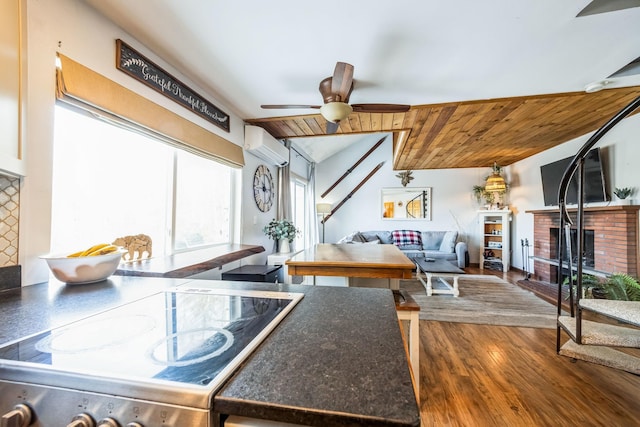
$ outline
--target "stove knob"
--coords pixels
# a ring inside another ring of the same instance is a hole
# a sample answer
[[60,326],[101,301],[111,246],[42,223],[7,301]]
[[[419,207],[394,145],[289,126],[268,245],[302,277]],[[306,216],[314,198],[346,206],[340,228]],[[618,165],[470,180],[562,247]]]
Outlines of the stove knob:
[[137,422],[131,422],[127,424],[126,427],[144,427],[143,425]]
[[17,404],[12,410],[2,415],[1,422],[1,427],[26,427],[31,424],[32,416],[32,411],[30,407],[24,404]]
[[115,420],[112,418],[108,417],[103,419],[98,422],[98,427],[120,427],[120,424]]
[[73,418],[71,423],[66,426],[68,427],[95,427],[95,422],[91,416],[85,413],[80,413]]

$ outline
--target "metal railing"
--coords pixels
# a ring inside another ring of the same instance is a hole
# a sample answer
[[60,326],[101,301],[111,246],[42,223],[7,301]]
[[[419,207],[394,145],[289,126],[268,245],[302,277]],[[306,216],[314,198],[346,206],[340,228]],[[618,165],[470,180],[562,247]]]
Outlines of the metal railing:
[[[600,128],[590,137],[573,158],[565,171],[560,184],[558,194],[558,201],[560,212],[560,219],[559,236],[560,247],[558,251],[557,298],[557,312],[558,318],[562,313],[562,287],[564,280],[562,267],[564,258],[568,260],[569,296],[570,312],[571,316],[576,318],[575,342],[582,345],[582,312],[579,303],[582,293],[582,281],[584,250],[584,166],[584,161],[590,149],[608,132],[623,119],[640,106],[640,97],[637,97]],[[570,229],[573,224],[566,205],[567,193],[571,179],[577,172],[578,194],[576,221],[576,273],[575,284],[572,273],[573,269],[571,263],[574,258],[571,253]],[[560,342],[561,328],[558,322],[556,349],[560,352]]]

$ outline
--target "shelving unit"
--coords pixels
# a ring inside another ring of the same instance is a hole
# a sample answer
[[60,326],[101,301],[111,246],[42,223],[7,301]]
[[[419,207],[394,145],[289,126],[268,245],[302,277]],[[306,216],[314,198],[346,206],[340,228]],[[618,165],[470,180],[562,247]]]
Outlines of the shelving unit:
[[483,210],[478,212],[480,225],[481,238],[480,251],[480,261],[479,265],[480,269],[484,268],[506,272],[509,270],[511,253],[510,244],[510,233],[511,211],[507,210]]

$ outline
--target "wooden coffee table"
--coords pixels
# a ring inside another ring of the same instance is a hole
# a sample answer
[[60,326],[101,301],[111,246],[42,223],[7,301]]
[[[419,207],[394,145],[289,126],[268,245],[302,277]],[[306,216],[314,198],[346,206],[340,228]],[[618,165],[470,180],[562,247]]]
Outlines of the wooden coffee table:
[[[451,294],[455,297],[459,296],[458,281],[458,277],[466,272],[448,261],[421,257],[415,257],[414,261],[416,265],[416,278],[422,283],[426,290],[427,296],[431,296],[434,294]],[[446,287],[446,289],[433,289],[432,279],[435,275]],[[446,281],[445,278],[453,278],[453,285]],[[423,273],[426,278],[426,283],[422,275]]]

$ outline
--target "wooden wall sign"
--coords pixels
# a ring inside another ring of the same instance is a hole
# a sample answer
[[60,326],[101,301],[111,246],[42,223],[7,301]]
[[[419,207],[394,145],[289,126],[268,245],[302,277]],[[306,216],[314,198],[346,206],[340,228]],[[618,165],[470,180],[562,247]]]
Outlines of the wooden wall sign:
[[230,131],[229,115],[225,113],[178,80],[121,40],[116,39],[116,67],[127,74],[181,105],[228,132]]

